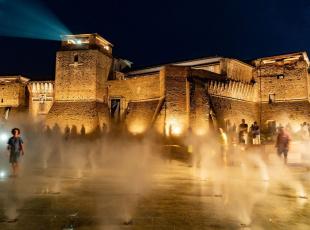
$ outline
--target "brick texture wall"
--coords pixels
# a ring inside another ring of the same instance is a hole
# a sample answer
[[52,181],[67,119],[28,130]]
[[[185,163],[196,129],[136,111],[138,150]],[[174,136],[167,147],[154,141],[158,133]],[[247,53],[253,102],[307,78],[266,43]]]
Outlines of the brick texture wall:
[[239,100],[232,99],[221,97],[211,96],[211,100],[213,108],[214,108],[218,124],[222,127],[225,127],[225,122],[226,120],[230,120],[231,125],[235,124],[237,128],[240,123],[241,123],[241,119],[245,119],[249,126],[255,121],[259,122],[259,116],[258,112],[259,108],[257,103]]
[[[103,101],[104,89],[104,83],[107,79],[112,61],[112,59],[104,54],[97,50],[80,50],[76,51],[63,51],[57,52],[56,63],[55,93],[55,101],[69,101],[94,100]],[[78,63],[73,61],[76,54],[78,58]]]
[[[286,65],[280,64],[271,64],[259,67],[255,70],[255,78],[258,84],[262,83],[261,84],[261,96],[259,92],[258,96],[262,98],[262,101],[267,102],[270,94],[275,94],[275,100],[285,101],[292,100],[304,100],[308,98],[308,86],[309,78],[307,69],[308,69],[307,62],[300,60],[293,63],[287,64]],[[261,79],[258,77],[261,76]]]

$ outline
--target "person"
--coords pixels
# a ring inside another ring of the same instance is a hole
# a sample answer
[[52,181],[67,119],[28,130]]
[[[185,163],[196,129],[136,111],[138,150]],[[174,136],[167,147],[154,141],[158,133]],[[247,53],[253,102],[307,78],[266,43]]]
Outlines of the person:
[[21,134],[20,129],[16,128],[13,128],[11,132],[13,136],[9,139],[7,144],[8,144],[7,148],[10,152],[10,154],[9,161],[12,167],[12,176],[15,177],[17,176],[18,168],[18,162],[21,154],[24,155],[23,141],[19,134]]
[[228,144],[228,140],[227,135],[222,128],[219,128],[220,140],[220,148],[222,161],[224,166],[226,167],[227,165],[227,158]]
[[277,153],[279,157],[281,157],[283,153],[284,157],[284,163],[287,164],[287,157],[289,149],[289,146],[291,139],[289,135],[285,130],[284,127],[279,127],[279,132],[277,136],[276,143],[275,147],[277,148]]
[[252,141],[254,142],[252,142],[254,145],[259,144],[260,144],[260,129],[256,121],[252,124],[251,129]]
[[239,143],[242,144],[247,144],[248,127],[248,124],[245,123],[245,119],[242,119],[241,122],[242,122],[239,126]]
[[306,122],[304,122],[301,124],[300,135],[301,139],[305,141],[306,139],[307,141],[309,136],[308,131],[308,127]]

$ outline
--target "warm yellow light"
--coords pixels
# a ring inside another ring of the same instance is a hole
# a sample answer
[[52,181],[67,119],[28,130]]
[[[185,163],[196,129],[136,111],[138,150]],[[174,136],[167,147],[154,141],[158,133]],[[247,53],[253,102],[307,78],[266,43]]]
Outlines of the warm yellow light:
[[140,122],[136,121],[131,123],[130,123],[128,127],[129,132],[133,134],[140,134],[144,132],[145,132],[146,129],[146,125]]
[[166,127],[166,134],[171,135],[178,136],[182,134],[183,130],[183,125],[179,120],[175,119],[172,119],[168,120],[165,129]]
[[207,128],[203,127],[199,128],[196,128],[194,131],[195,134],[199,136],[202,136],[206,134],[207,132]]

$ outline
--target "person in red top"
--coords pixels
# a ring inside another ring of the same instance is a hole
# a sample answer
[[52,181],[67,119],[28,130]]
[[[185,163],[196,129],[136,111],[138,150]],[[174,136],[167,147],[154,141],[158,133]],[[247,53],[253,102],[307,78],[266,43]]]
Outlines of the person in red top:
[[280,158],[283,153],[284,157],[284,163],[287,164],[287,157],[289,149],[289,146],[291,139],[290,135],[285,131],[284,127],[280,127],[276,142],[277,153]]

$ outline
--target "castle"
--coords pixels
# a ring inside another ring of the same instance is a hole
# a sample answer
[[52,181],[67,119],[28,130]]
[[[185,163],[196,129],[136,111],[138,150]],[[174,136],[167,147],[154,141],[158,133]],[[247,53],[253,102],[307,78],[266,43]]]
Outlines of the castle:
[[56,56],[55,81],[33,81],[22,76],[0,76],[0,111],[1,119],[8,119],[20,112],[25,112],[35,119],[41,119],[52,128],[56,123],[63,131],[66,127],[75,127],[79,133],[83,126],[87,134],[100,127],[110,129],[113,124],[123,124],[132,134],[140,134],[152,128],[162,134],[169,135],[182,135],[189,127],[198,135],[204,134],[214,125],[223,127],[238,126],[242,118],[250,124],[256,121],[263,127],[275,126],[280,123],[284,125],[289,122],[294,127],[298,127],[301,122],[310,120],[310,83],[308,71],[309,67],[309,60],[305,52],[300,52],[257,59],[246,63],[236,59],[220,57],[211,57],[179,62],[133,71],[123,71],[123,67],[129,64],[127,60],[113,58],[112,53],[113,45],[97,34],[65,35],[61,43],[61,47]]

